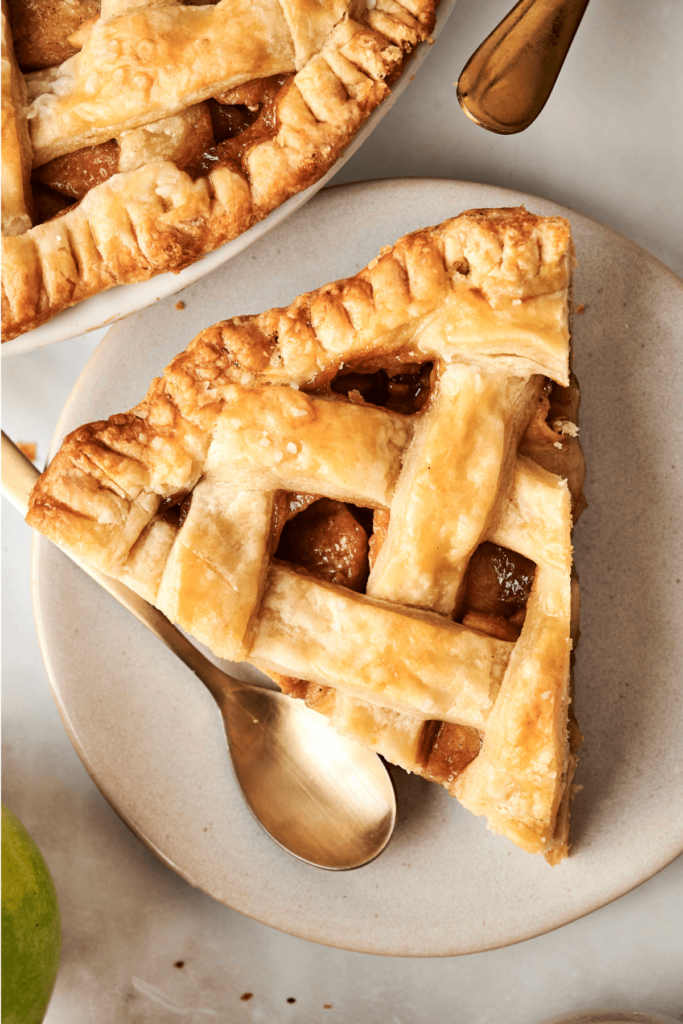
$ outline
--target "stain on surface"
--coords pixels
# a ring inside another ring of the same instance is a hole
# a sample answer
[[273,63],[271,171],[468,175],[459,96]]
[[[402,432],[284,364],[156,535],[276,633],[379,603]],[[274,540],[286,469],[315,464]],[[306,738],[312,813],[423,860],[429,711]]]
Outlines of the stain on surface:
[[37,447],[36,443],[30,442],[17,442],[17,446],[22,452],[31,462],[35,462],[37,455]]

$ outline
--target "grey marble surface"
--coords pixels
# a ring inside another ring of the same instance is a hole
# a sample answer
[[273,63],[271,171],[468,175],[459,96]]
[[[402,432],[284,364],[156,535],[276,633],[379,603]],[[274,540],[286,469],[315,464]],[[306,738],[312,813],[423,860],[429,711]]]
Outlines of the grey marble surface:
[[[3,502],[3,796],[41,845],[55,878],[64,917],[63,965],[46,1024],[160,1024],[171,1021],[350,1022],[421,1024],[443,1019],[459,1024],[533,1024],[566,1010],[605,1005],[657,1010],[683,1020],[683,858],[618,902],[547,936],[499,951],[446,960],[390,960],[315,946],[254,923],[197,892],[161,865],[128,831],[94,787],[70,745],[50,695],[35,636],[30,603],[29,567],[30,533],[14,510]],[[361,151],[345,167],[339,181],[398,175],[454,177],[518,188],[562,202],[620,230],[683,275],[683,131],[682,0],[593,0],[550,104],[533,127],[519,137],[501,138],[478,129],[460,113],[452,84],[469,55],[509,6],[507,0],[459,0],[438,44],[411,87]],[[42,460],[63,403],[102,332],[43,350],[3,360],[3,426],[16,440],[37,442]],[[225,964],[219,977],[204,968],[208,948]]]

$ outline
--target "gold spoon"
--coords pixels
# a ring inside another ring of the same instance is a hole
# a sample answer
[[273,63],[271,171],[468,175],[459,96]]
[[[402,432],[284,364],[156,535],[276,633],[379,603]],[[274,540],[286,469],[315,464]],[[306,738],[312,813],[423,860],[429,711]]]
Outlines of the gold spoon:
[[[306,707],[303,701],[233,679],[208,660],[163,614],[122,584],[73,557],[74,561],[171,649],[208,688],[221,710],[236,779],[249,809],[272,839],[293,856],[314,866],[335,870],[358,868],[382,853],[393,832],[397,816],[395,794],[388,772],[376,754],[335,732],[322,716]],[[2,492],[25,517],[29,495],[40,473],[3,432],[2,437]]]
[[539,115],[551,93],[587,6],[589,0],[520,0],[475,52],[464,68],[457,84],[458,99],[463,110],[472,121],[490,131],[502,134],[513,134],[525,130]]

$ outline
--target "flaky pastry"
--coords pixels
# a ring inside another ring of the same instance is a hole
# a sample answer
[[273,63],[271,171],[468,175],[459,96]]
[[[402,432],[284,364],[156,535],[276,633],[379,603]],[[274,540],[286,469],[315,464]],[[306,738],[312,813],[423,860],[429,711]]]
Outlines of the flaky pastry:
[[539,218],[522,209],[473,211],[401,239],[353,277],[300,296],[289,307],[221,322],[201,333],[153,383],[145,399],[130,412],[81,427],[68,436],[33,491],[27,521],[69,551],[126,583],[223,658],[251,661],[345,732],[403,767],[441,783],[468,808],[523,848],[556,863],[567,854],[571,781],[580,737],[569,708],[572,640],[578,637],[578,587],[572,577],[571,526],[583,507],[583,461],[577,434],[578,389],[570,370],[569,302],[573,256],[569,225],[561,218]]
[[[19,0],[12,0],[10,14],[19,31],[25,75],[17,67],[3,7],[3,155],[3,224],[2,309],[3,341],[40,325],[62,310],[113,285],[145,280],[161,272],[179,270],[251,227],[290,197],[319,180],[336,161],[367,117],[390,91],[416,44],[428,38],[435,21],[435,0],[224,0],[199,4],[169,0],[104,0],[99,17],[89,17],[73,32],[74,4],[54,0],[52,8],[68,28],[66,51],[53,39],[44,52],[24,34],[34,25]],[[58,66],[44,66],[53,53],[74,52]],[[79,0],[83,14],[89,14],[93,0]]]

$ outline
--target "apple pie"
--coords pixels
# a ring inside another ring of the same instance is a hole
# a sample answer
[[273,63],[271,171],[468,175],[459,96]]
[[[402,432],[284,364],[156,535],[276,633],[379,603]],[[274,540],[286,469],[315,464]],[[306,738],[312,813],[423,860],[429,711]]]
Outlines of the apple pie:
[[38,326],[63,309],[114,285],[145,280],[165,271],[176,272],[251,227],[292,196],[320,179],[333,165],[368,116],[388,94],[417,44],[428,39],[435,20],[435,0],[100,0],[40,0],[2,0],[2,325],[4,341]]
[[174,360],[135,409],[71,432],[32,493],[27,521],[69,551],[130,586],[224,659],[251,662],[345,733],[402,767],[439,783],[498,833],[554,864],[567,854],[571,784],[580,737],[571,709],[572,648],[578,637],[578,585],[572,570],[571,526],[583,509],[584,462],[578,437],[578,386],[570,368],[571,233],[567,221],[516,209],[471,211],[400,239],[355,276],[298,297],[289,307],[224,321],[205,330]]

